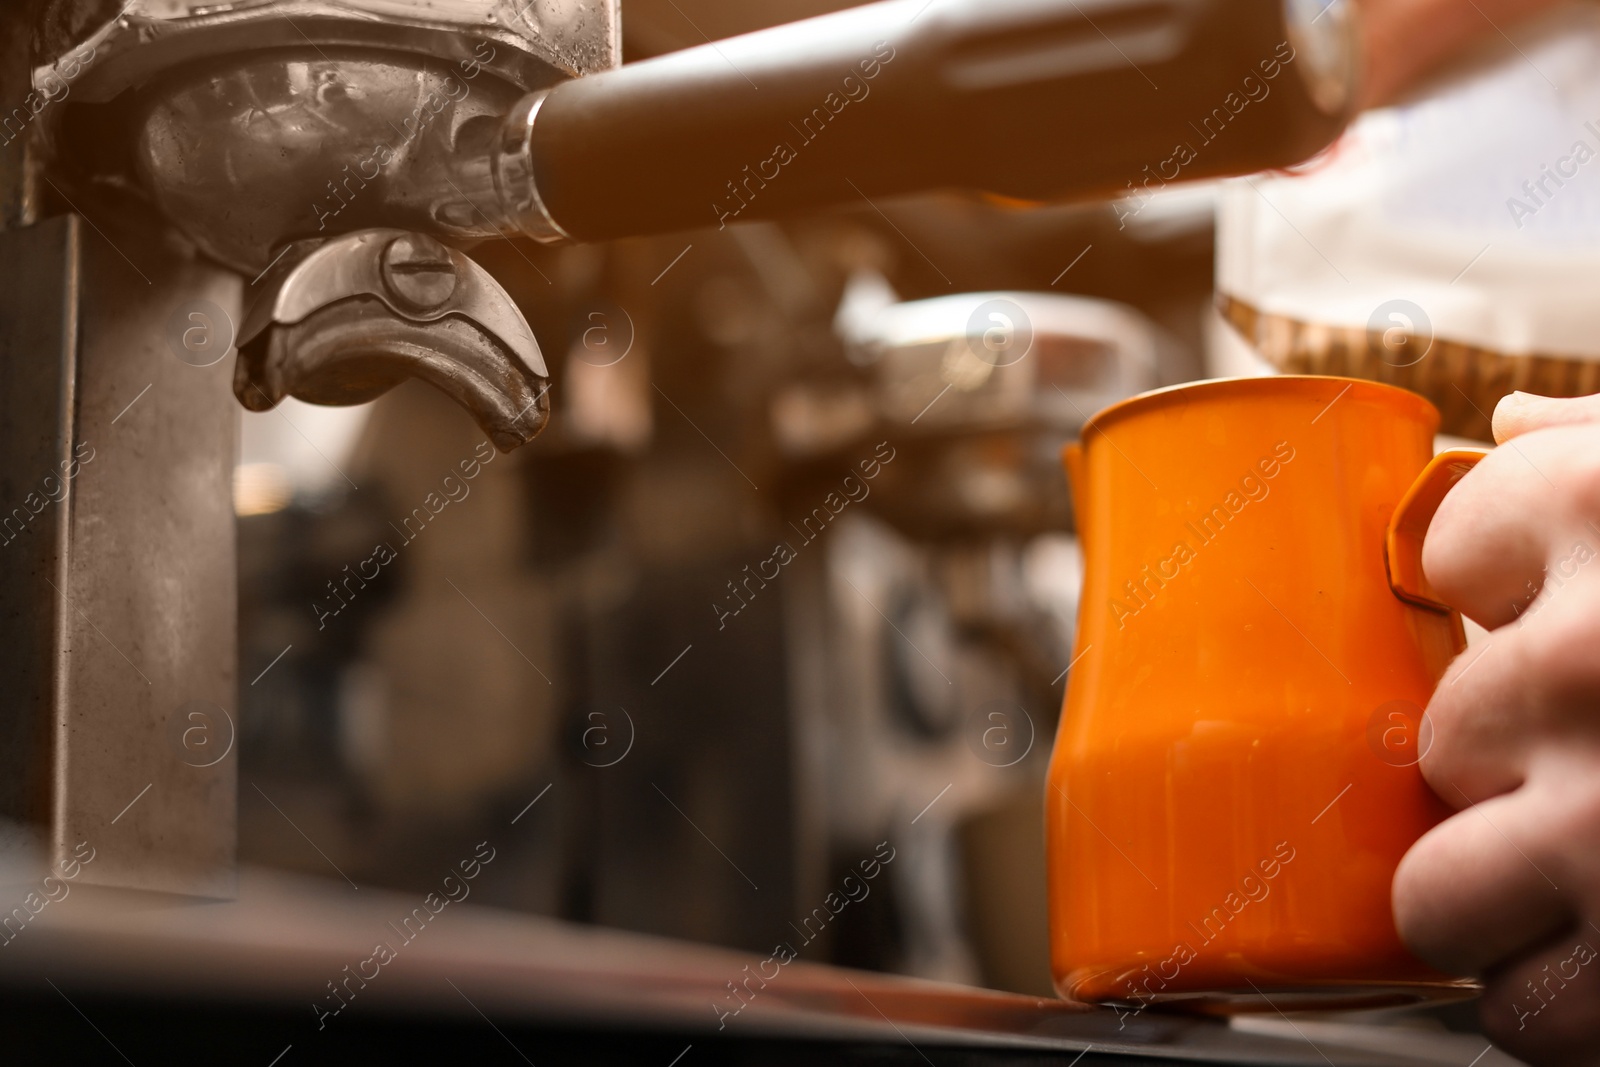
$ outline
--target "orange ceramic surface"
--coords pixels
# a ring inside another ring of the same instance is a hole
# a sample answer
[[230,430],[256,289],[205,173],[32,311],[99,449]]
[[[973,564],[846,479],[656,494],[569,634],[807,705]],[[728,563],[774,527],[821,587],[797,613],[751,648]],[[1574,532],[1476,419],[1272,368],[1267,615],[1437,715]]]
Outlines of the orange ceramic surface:
[[1415,767],[1421,712],[1444,668],[1465,645],[1458,616],[1404,602],[1391,590],[1384,549],[1391,516],[1430,461],[1438,411],[1416,394],[1370,382],[1317,376],[1207,382],[1143,395],[1099,413],[1069,455],[1086,563],[1075,656],[1048,781],[1047,813],[1053,968],[1058,990],[1071,999],[1139,1004],[1193,998],[1226,1008],[1252,1004],[1378,1003],[1463,989],[1413,958],[1398,941],[1390,908],[1390,883],[1399,859],[1418,837],[1448,814]]

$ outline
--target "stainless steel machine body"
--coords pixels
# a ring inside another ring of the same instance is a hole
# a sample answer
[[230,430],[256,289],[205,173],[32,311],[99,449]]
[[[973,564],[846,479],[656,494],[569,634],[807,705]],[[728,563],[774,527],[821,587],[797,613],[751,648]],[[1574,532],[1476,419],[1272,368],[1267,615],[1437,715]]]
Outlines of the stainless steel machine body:
[[[137,268],[84,218],[68,214],[0,235],[0,499],[4,500],[0,554],[0,652],[8,682],[0,757],[4,817],[36,828],[43,866],[59,872],[90,854],[78,877],[92,883],[209,897],[230,896],[234,885],[236,650],[234,523],[231,487],[236,426],[223,352],[183,361],[172,350],[173,331],[204,330],[183,309],[237,304],[241,282],[224,269],[167,251],[147,223]],[[217,339],[190,334],[199,352]],[[116,239],[133,249],[128,227]]]

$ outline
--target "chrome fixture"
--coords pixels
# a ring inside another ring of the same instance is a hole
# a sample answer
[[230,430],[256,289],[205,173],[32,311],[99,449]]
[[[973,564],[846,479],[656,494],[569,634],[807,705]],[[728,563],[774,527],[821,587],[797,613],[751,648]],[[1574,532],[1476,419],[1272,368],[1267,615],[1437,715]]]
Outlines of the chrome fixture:
[[405,231],[374,229],[325,241],[295,244],[263,281],[265,290],[241,328],[234,394],[251,411],[269,410],[287,395],[314,404],[337,406],[367,402],[409,376],[429,382],[466,407],[500,450],[508,452],[532,439],[545,424],[550,410],[548,373],[535,338],[505,291],[475,262],[430,237]]

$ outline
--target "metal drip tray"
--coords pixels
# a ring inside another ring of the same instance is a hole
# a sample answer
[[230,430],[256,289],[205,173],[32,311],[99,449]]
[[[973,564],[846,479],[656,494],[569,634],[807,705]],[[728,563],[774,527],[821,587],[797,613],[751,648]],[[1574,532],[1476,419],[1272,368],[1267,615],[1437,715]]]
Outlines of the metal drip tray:
[[[1066,1063],[1193,1062],[1318,1067],[1332,1042],[1243,1032],[1214,1020],[1142,1013],[1124,1020],[1113,1010],[817,965],[800,958],[779,965],[769,957],[539,919],[469,904],[470,881],[442,878],[440,894],[405,894],[246,870],[236,902],[176,905],[173,898],[77,886],[8,936],[0,967],[8,1051],[48,1050],[57,1063],[65,1048],[110,1061],[108,1041],[134,1062],[349,1063],[391,1048],[414,1062],[517,1062],[512,1048],[534,1063],[666,1063],[689,1045],[698,1063]],[[1335,1050],[1340,1067],[1395,1067],[1454,1062],[1455,1047],[1441,1034],[1440,1055],[1378,1053],[1344,1045]],[[434,1048],[451,1050],[447,1059],[411,1058]],[[1501,1067],[1512,1062],[1494,1052],[1481,1062]]]

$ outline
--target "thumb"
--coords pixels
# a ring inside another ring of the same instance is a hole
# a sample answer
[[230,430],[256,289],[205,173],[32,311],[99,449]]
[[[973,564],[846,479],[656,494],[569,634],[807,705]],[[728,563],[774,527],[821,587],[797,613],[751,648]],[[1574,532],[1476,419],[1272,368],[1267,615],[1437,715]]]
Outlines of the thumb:
[[1534,430],[1555,426],[1594,423],[1600,423],[1600,394],[1573,398],[1549,398],[1521,392],[1513,392],[1501,399],[1494,412],[1492,423],[1495,442],[1501,444]]

